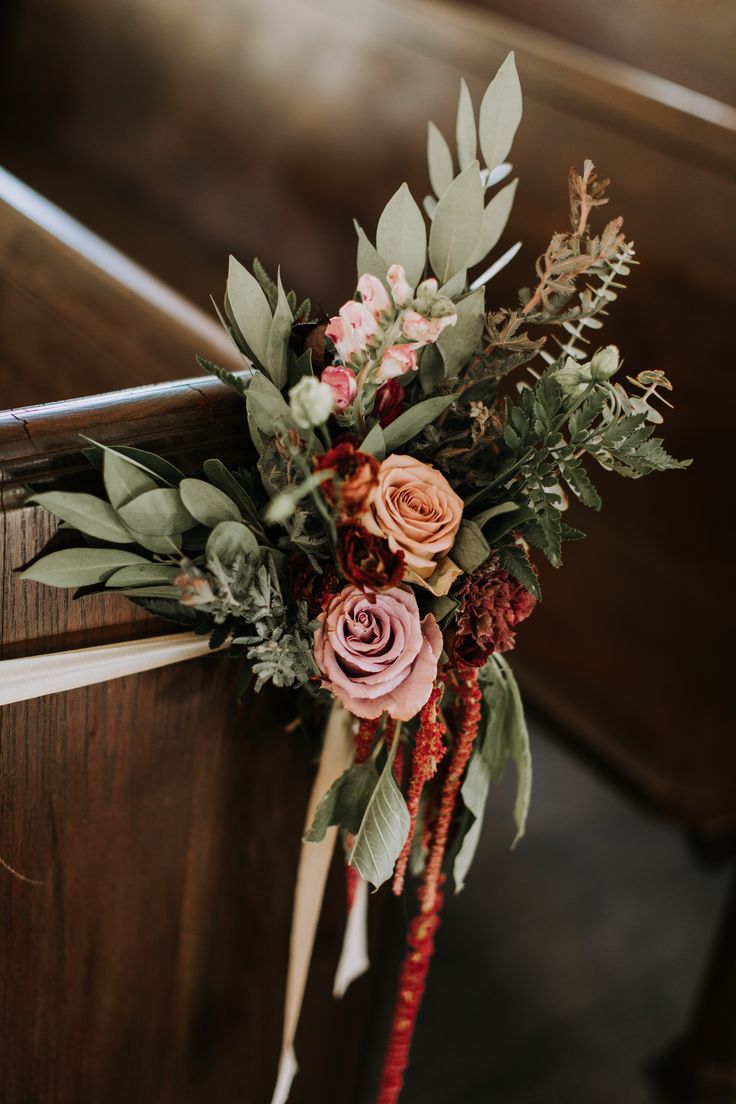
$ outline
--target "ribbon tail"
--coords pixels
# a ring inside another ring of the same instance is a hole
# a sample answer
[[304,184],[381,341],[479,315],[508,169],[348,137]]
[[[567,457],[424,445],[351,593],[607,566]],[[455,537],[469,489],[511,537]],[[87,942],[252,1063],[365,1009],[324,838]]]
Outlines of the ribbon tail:
[[336,971],[333,988],[333,996],[338,999],[342,998],[354,980],[361,976],[369,969],[370,963],[368,953],[367,926],[368,900],[368,883],[361,878],[358,882],[353,902],[347,914],[345,931],[341,954]]
[[[284,1013],[284,1023],[278,1077],[271,1104],[285,1104],[298,1067],[294,1049],[294,1044],[329,870],[337,836],[337,828],[329,828],[320,843],[302,843],[294,898]],[[350,765],[353,758],[352,717],[339,703],[334,702],[328,719],[318,771],[310,795],[305,824],[305,832],[311,825],[318,803],[332,784]]]

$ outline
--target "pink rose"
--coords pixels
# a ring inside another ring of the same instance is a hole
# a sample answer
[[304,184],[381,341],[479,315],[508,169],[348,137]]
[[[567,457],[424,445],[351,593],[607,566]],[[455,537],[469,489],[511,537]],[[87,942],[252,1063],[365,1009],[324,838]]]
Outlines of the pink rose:
[[400,376],[410,371],[416,370],[417,364],[417,352],[411,345],[402,344],[389,347],[384,353],[376,373],[376,377],[379,381],[383,381]]
[[412,286],[407,282],[405,271],[403,265],[395,264],[388,269],[387,276],[388,281],[391,288],[394,301],[398,306],[402,306],[413,297],[414,292]]
[[334,408],[337,413],[342,413],[350,407],[357,393],[357,383],[355,374],[350,368],[338,365],[330,365],[323,370],[320,379],[331,388],[334,400]]
[[405,566],[422,579],[430,578],[452,547],[462,518],[463,502],[440,472],[433,467],[406,455],[393,454],[381,463],[364,522],[367,528],[385,537],[392,551],[404,551]]
[[353,356],[365,351],[369,338],[378,331],[377,322],[370,310],[361,303],[353,300],[346,303],[340,308],[339,316],[331,318],[325,334],[331,338],[341,359],[347,361]]
[[437,318],[427,318],[413,310],[407,310],[401,315],[402,333],[406,338],[424,345],[435,342],[445,328],[457,322],[457,314],[453,313]]
[[392,309],[392,302],[381,280],[371,274],[365,274],[360,277],[358,284],[358,290],[361,296],[362,302],[372,313],[376,320],[380,320],[380,315]]
[[420,711],[431,693],[442,648],[442,635],[433,614],[420,619],[416,598],[411,588],[402,585],[375,592],[351,584],[333,598],[319,618],[319,624],[314,636],[314,656],[322,675],[322,686],[332,692],[352,714],[362,718],[376,718],[386,711],[394,719],[408,721]]

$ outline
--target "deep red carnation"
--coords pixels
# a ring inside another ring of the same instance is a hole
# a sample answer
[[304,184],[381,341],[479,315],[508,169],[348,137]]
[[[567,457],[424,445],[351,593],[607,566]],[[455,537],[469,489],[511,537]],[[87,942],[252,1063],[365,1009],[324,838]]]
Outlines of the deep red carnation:
[[466,577],[456,594],[460,601],[455,620],[454,637],[450,646],[454,661],[473,667],[482,667],[492,653],[510,651],[516,644],[515,627],[530,615],[536,604],[536,598],[511,576],[491,563]]
[[402,551],[392,552],[388,543],[384,538],[370,534],[360,523],[353,521],[344,521],[337,525],[337,555],[339,567],[345,579],[358,585],[379,588],[391,587],[400,584],[404,574],[404,556]]
[[290,592],[295,602],[306,601],[309,616],[314,619],[321,612],[326,601],[343,587],[332,561],[319,561],[322,572],[316,571],[308,556],[302,553],[297,553],[289,558],[288,568]]
[[333,509],[339,508],[341,515],[351,517],[362,513],[366,506],[368,498],[376,482],[379,464],[375,457],[361,452],[349,441],[344,441],[312,459],[314,472],[330,469],[334,470],[337,478],[325,480],[320,486],[322,494]]
[[378,390],[375,397],[373,411],[381,427],[385,427],[392,423],[401,413],[404,405],[404,390],[398,378],[389,378]]

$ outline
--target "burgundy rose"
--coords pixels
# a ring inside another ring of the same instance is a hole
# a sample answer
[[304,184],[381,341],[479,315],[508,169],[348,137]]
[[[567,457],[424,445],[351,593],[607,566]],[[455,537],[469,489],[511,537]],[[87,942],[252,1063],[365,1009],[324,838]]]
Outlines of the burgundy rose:
[[536,604],[536,598],[511,576],[491,563],[466,577],[457,592],[460,601],[455,620],[454,638],[451,643],[451,651],[454,661],[474,667],[482,667],[492,653],[510,651],[516,644],[514,628],[530,615]]
[[314,656],[322,675],[322,686],[332,692],[352,714],[364,718],[376,718],[386,711],[394,719],[407,721],[419,713],[431,693],[442,648],[442,637],[434,616],[430,613],[421,621],[415,596],[410,587],[400,586],[377,592],[350,585],[334,596],[320,618],[314,638]]
[[341,516],[354,516],[362,512],[375,485],[379,468],[379,462],[369,454],[358,451],[354,445],[348,441],[343,441],[312,460],[314,472],[332,469],[337,477],[325,480],[320,486],[322,494],[333,509],[339,508]]
[[315,618],[322,610],[327,599],[340,590],[341,584],[336,569],[331,561],[319,561],[322,572],[316,571],[308,556],[302,553],[296,553],[289,558],[288,567],[290,592],[295,602],[305,601],[310,618]]
[[343,575],[347,580],[361,586],[381,588],[395,586],[402,581],[404,570],[404,556],[402,551],[392,552],[387,540],[370,533],[359,523],[352,520],[338,523],[337,530],[338,537],[337,552],[338,564]]
[[404,390],[397,378],[389,378],[378,390],[375,397],[373,411],[381,427],[385,427],[392,423],[401,413],[404,405]]

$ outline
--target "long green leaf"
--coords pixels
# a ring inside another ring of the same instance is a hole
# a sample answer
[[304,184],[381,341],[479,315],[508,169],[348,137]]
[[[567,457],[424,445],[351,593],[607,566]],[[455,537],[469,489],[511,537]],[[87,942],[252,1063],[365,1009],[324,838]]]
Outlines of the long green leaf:
[[244,266],[231,255],[227,281],[227,298],[236,323],[251,350],[263,368],[267,368],[268,352],[268,340],[271,327],[272,316],[267,299],[258,282]]
[[320,842],[324,837],[328,827],[336,825],[346,831],[354,833],[358,831],[370,797],[378,781],[378,774],[372,761],[350,766],[333,784],[321,800],[316,810],[313,822],[308,831],[302,839],[306,842]]
[[440,283],[444,284],[461,269],[465,268],[478,240],[483,214],[483,189],[477,162],[473,162],[450,185],[440,199],[432,223],[429,239],[429,256],[432,268]]
[[94,495],[68,492],[45,492],[33,496],[27,501],[36,503],[77,530],[97,539],[119,544],[132,544],[133,540],[127,528],[120,520],[116,512],[110,504]]
[[458,159],[462,171],[477,159],[477,133],[473,106],[471,97],[465,80],[461,78],[456,127],[456,140]]
[[158,485],[153,476],[146,473],[139,465],[111,450],[105,450],[103,464],[103,475],[106,491],[111,504],[116,510],[144,492],[155,489]]
[[125,523],[142,534],[160,537],[181,533],[195,526],[197,522],[183,504],[179,491],[174,488],[159,488],[142,494],[120,509],[119,514]]
[[405,182],[391,198],[381,214],[378,224],[376,241],[378,253],[392,264],[400,264],[404,267],[408,281],[414,287],[420,281],[426,261],[427,237],[424,219]]
[[387,452],[392,452],[419,433],[423,429],[437,418],[446,409],[454,402],[454,396],[450,395],[426,399],[410,408],[402,414],[389,425],[383,428],[383,433]]
[[293,322],[293,316],[282,283],[279,270],[278,277],[278,300],[269,331],[267,342],[267,365],[269,374],[275,385],[279,390],[283,390],[287,382],[288,358],[288,344]]
[[522,95],[513,52],[511,52],[504,61],[487,90],[481,103],[479,123],[479,136],[481,149],[488,169],[493,170],[505,160],[511,146],[522,115]]
[[427,156],[430,181],[435,194],[438,198],[442,196],[452,182],[454,174],[454,169],[451,151],[444,137],[434,123],[430,122],[428,126],[428,139]]
[[240,513],[236,505],[229,496],[206,481],[194,478],[185,478],[181,483],[179,489],[183,505],[198,522],[212,529],[219,523],[223,521],[240,521]]
[[444,361],[446,377],[453,377],[465,366],[479,347],[484,323],[484,289],[480,288],[457,303],[457,321],[455,325],[447,327],[441,334],[437,343]]
[[137,554],[119,549],[97,548],[70,548],[51,553],[39,560],[21,573],[20,577],[57,587],[80,587],[104,582],[117,569],[128,565],[143,564],[149,562]]
[[376,889],[391,876],[397,859],[403,848],[409,832],[410,818],[404,798],[394,778],[392,769],[399,742],[398,733],[394,740],[381,776],[371,795],[351,850],[348,861],[365,881],[370,882]]
[[469,268],[483,261],[499,240],[506,226],[513,204],[519,179],[515,179],[499,191],[493,197],[485,208],[483,214],[481,229],[477,244],[468,262]]

